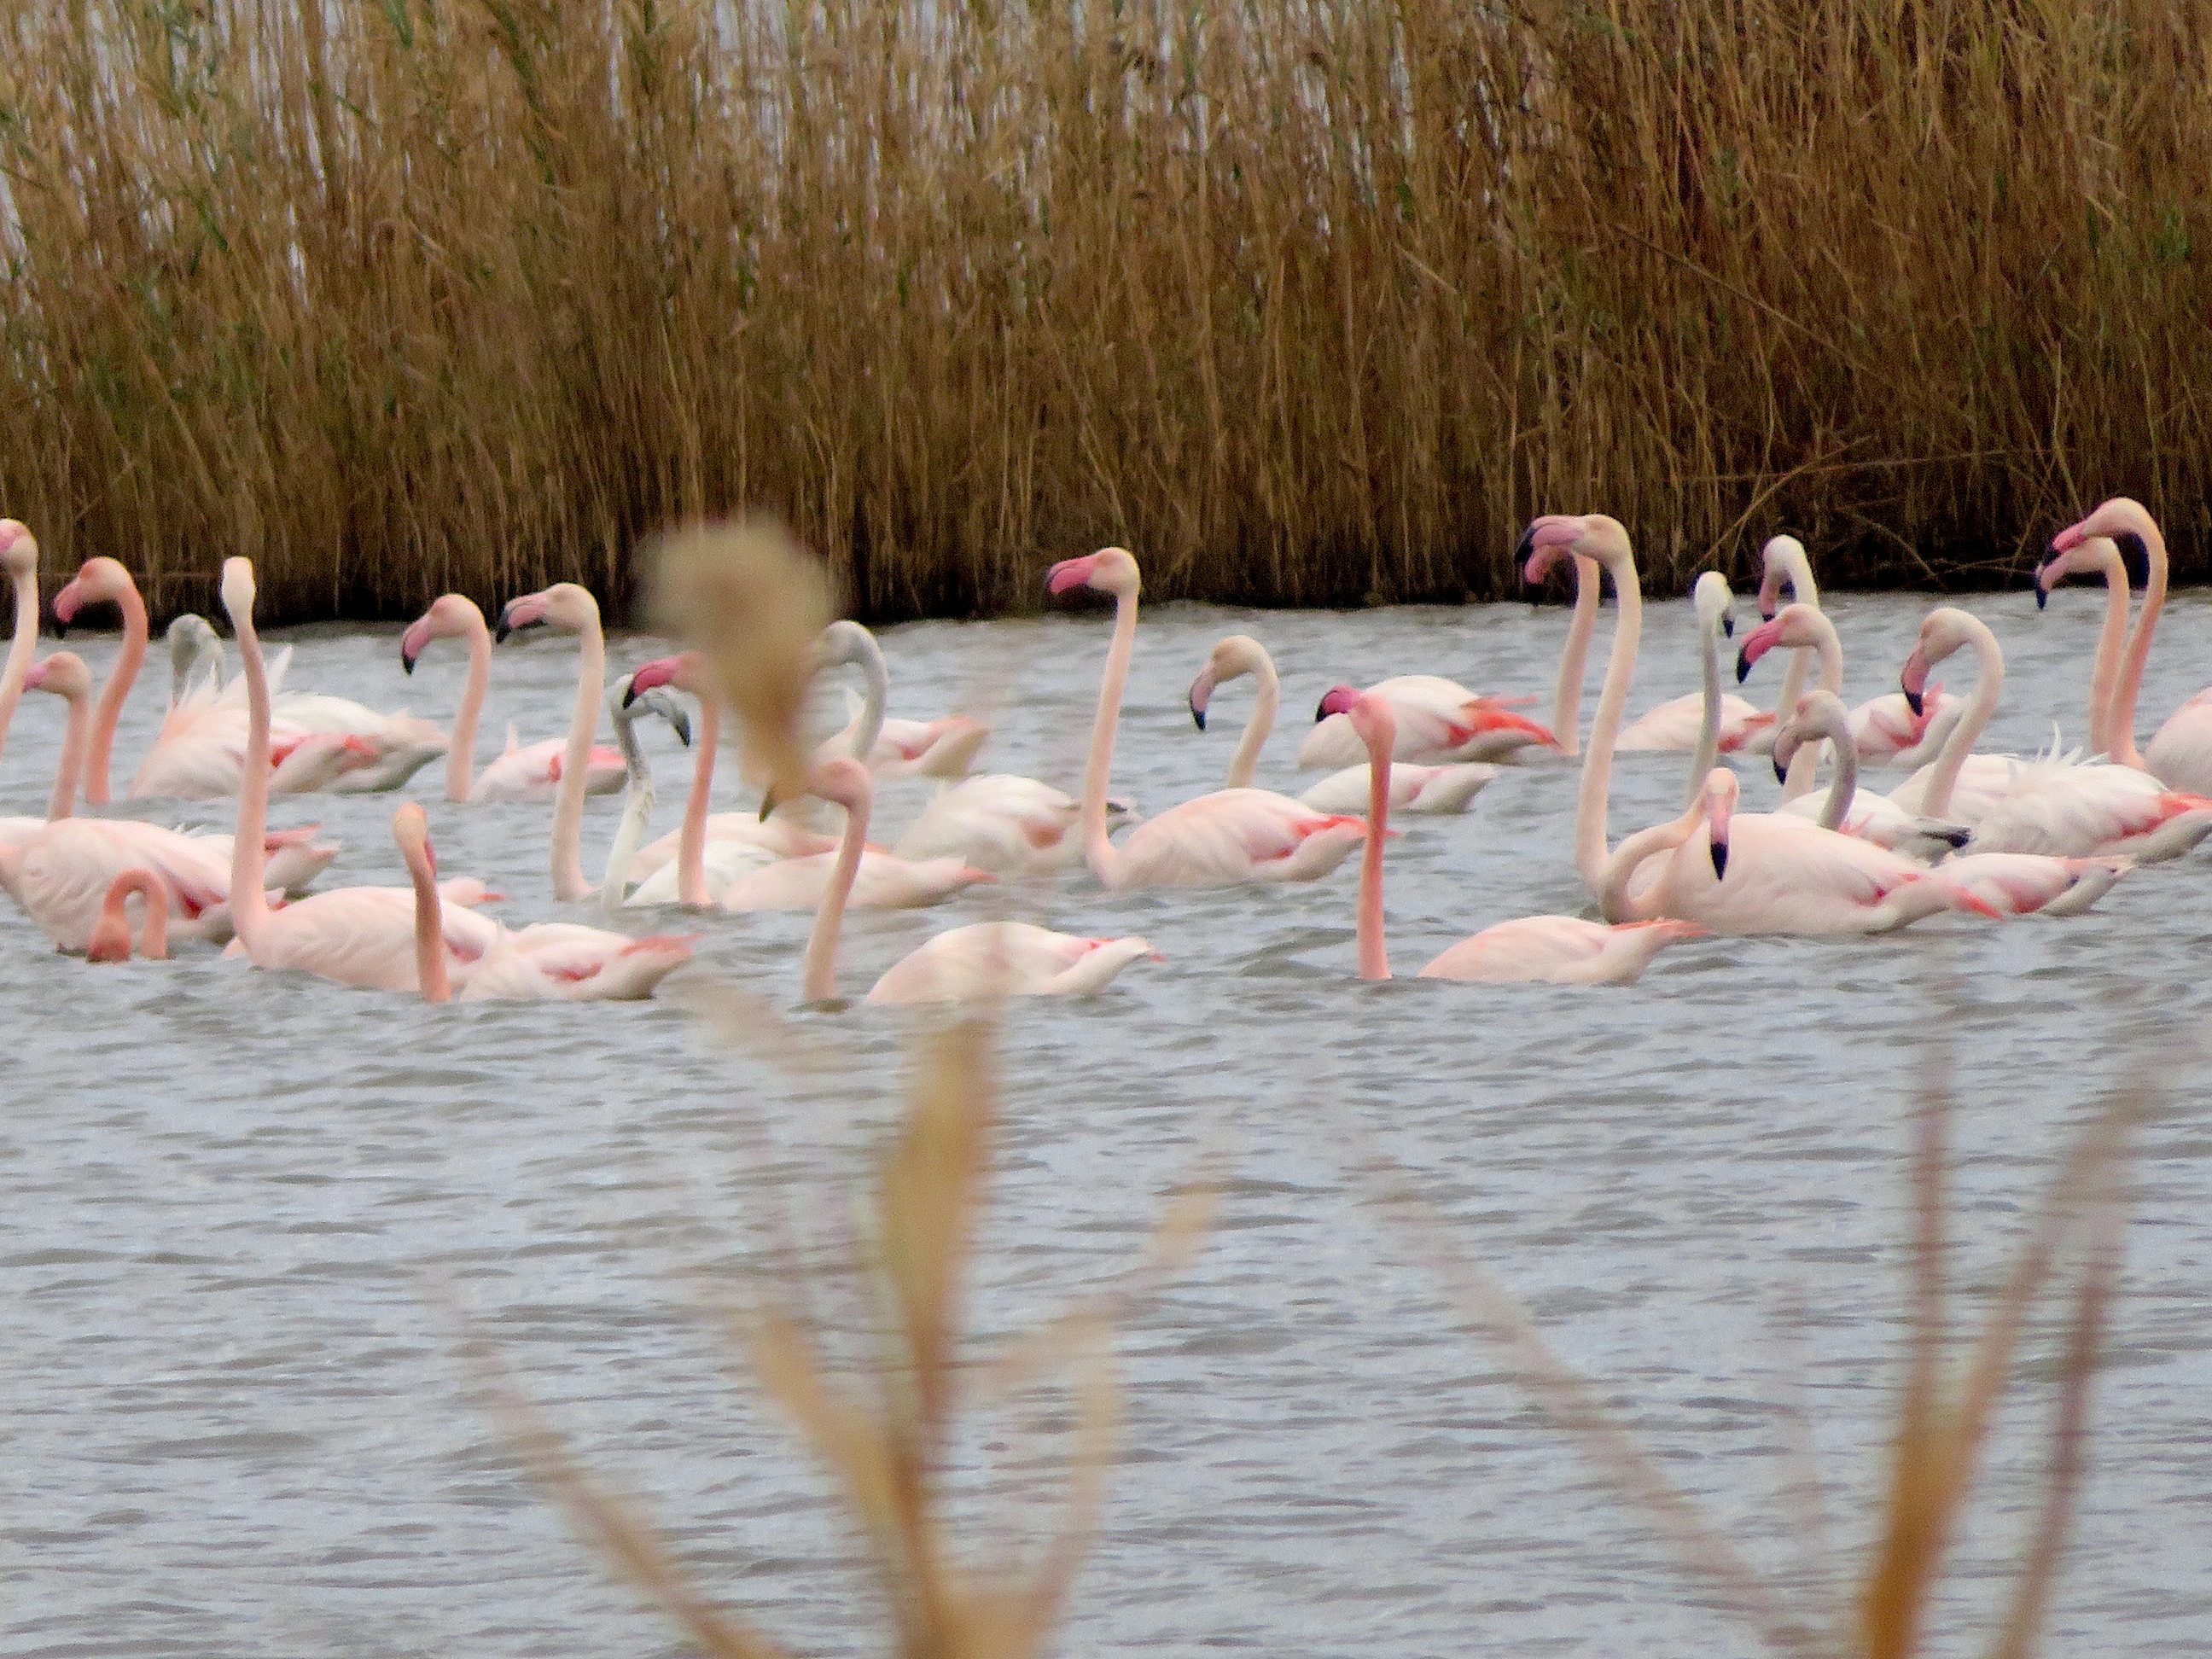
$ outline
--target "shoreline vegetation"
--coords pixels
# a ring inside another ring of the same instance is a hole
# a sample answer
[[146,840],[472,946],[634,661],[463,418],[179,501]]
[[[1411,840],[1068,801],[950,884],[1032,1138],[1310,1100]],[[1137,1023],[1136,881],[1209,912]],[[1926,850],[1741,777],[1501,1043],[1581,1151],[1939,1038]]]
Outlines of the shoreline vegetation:
[[157,614],[204,606],[222,555],[254,558],[270,621],[398,617],[442,591],[516,592],[570,578],[628,609],[635,548],[666,525],[754,506],[779,512],[831,561],[852,610],[871,620],[1030,607],[1048,556],[1115,541],[1141,549],[1158,597],[1330,605],[1510,596],[1512,533],[1535,512],[1604,510],[1629,524],[1658,592],[1711,562],[1741,573],[1773,530],[1800,533],[1840,586],[1984,585],[2023,575],[2051,529],[2112,493],[2142,498],[2170,529],[2179,579],[2205,574],[2212,414],[2189,390],[2205,378],[2208,35],[2191,10],[2146,4],[1571,3],[1496,9],[1418,1],[1072,7],[716,4],[706,0],[380,0],[375,5],[8,0],[0,115],[0,508],[33,526],[57,570],[104,552],[133,565]]

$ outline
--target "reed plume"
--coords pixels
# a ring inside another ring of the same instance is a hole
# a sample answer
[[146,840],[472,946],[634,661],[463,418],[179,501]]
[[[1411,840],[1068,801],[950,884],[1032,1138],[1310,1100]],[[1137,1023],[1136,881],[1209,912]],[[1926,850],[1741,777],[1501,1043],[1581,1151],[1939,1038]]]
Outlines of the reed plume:
[[1838,582],[1926,582],[2017,572],[2052,526],[2122,490],[2162,514],[2185,574],[2204,570],[2212,416],[2189,389],[2206,376],[2205,150],[2212,32],[2198,4],[1811,0],[1465,6],[1426,0],[1250,0],[1231,6],[932,6],[881,0],[730,6],[710,0],[412,0],[302,8],[270,0],[0,0],[0,501],[34,526],[58,567],[110,552],[139,568],[157,612],[204,603],[220,555],[255,557],[272,618],[410,614],[448,586],[500,597],[565,577],[627,599],[633,549],[653,530],[760,503],[825,552],[864,617],[1028,604],[1042,552],[1123,542],[1143,550],[1152,592],[1294,605],[1512,593],[1511,532],[1534,511],[1608,511],[1630,525],[1653,576],[1675,581],[1710,556],[1737,568],[1770,530],[1799,530]]

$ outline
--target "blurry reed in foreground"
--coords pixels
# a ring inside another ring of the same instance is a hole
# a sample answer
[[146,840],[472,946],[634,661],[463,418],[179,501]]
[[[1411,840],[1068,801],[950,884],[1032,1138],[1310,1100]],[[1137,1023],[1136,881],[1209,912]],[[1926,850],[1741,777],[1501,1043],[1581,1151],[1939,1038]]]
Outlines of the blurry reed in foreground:
[[1832,1557],[1814,1468],[1798,1472],[1807,1508],[1797,1519],[1803,1572],[1816,1591],[1770,1583],[1704,1516],[1587,1382],[1559,1357],[1513,1296],[1455,1247],[1401,1171],[1378,1157],[1369,1166],[1387,1203],[1416,1232],[1457,1312],[1506,1353],[1510,1376],[1577,1445],[1595,1473],[1655,1527],[1687,1570],[1714,1585],[1721,1604],[1747,1620],[1772,1650],[1815,1659],[1901,1659],[1956,1646],[1968,1633],[1931,1630],[1929,1615],[2030,1315],[2039,1297],[2070,1269],[2043,1486],[2000,1620],[1982,1650],[1991,1659],[2027,1659],[2037,1650],[2086,1466],[2090,1393],[2123,1255],[2124,1216],[2121,1196],[2130,1130],[2148,1103],[2132,1091],[2112,1097],[2064,1158],[1972,1339],[1954,1328],[1946,1287],[1948,1083],[1931,1078],[1914,1119],[1909,1343],[1892,1436],[1891,1467],[1868,1559],[1850,1565]]
[[863,616],[1029,603],[1041,549],[1140,548],[1152,593],[1299,604],[1512,592],[1511,532],[1534,511],[1604,509],[1626,521],[1662,586],[1711,553],[1738,564],[1775,527],[1800,531],[1842,584],[2009,567],[2087,501],[2125,490],[2161,515],[2185,574],[2204,570],[2212,409],[2190,390],[2212,374],[2212,268],[2194,248],[2212,227],[2212,21],[2201,3],[2019,0],[1645,0],[1493,7],[1412,0],[1252,0],[1231,7],[928,5],[902,0],[751,5],[714,0],[411,0],[302,7],[274,0],[0,0],[0,507],[33,525],[58,568],[107,552],[139,568],[156,611],[203,605],[222,554],[253,556],[270,617],[410,613],[447,586],[501,597],[568,576],[620,604],[637,539],[662,525],[762,502],[827,550]]

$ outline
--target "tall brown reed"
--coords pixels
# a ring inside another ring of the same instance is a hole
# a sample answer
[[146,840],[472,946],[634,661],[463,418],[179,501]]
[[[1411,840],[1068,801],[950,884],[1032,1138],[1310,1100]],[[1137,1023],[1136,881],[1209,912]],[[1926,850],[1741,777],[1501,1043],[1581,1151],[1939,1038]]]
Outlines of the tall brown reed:
[[2211,460],[2206,263],[2212,11],[2144,0],[1535,0],[1501,8],[1430,0],[1131,0],[1091,7],[873,0],[409,0],[301,7],[273,0],[0,0],[0,505],[33,524],[58,563],[112,552],[144,569],[158,609],[202,601],[221,554],[255,556],[272,615],[398,613],[447,585],[497,592],[572,576],[619,600],[636,539],[666,521],[760,502],[832,556],[860,609],[878,616],[1024,602],[1040,553],[1121,540],[1144,551],[1152,592],[1293,603],[1511,592],[1510,533],[1534,510],[1611,511],[1667,579],[1787,524],[1853,582],[1991,572],[2099,496],[2125,489],[2168,517],[2185,569],[2203,569]]

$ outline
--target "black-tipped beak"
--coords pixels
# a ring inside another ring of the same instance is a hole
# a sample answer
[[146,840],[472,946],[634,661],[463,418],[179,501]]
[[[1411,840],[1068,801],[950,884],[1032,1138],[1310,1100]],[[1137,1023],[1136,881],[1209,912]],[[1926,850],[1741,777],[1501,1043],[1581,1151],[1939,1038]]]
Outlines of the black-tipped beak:
[[1773,772],[1778,784],[1786,784],[1788,773],[1788,764],[1778,751],[1770,756]]
[[777,804],[775,788],[771,786],[764,791],[758,817],[760,821],[765,822],[774,811]]
[[1723,841],[1711,842],[1710,847],[1711,860],[1717,879],[1724,879],[1728,861],[1728,843]]
[[503,612],[500,620],[495,628],[494,636],[495,643],[502,643],[513,630]]
[[410,677],[415,669],[416,659],[403,648],[400,653],[404,673]]
[[1523,567],[1534,550],[1534,538],[1536,528],[1533,523],[1523,531],[1515,546],[1513,558],[1516,565]]
[[1206,730],[1206,710],[1193,701],[1189,705],[1189,710],[1196,728],[1201,732]]
[[631,707],[635,702],[640,695],[634,684],[625,688],[622,706],[626,709]]
[[1924,714],[1924,701],[1922,693],[1901,687],[1901,690],[1910,709],[1917,719]]
[[1760,616],[1764,621],[1771,621],[1777,613],[1777,608],[1770,604],[1762,602],[1759,606]]
[[2039,611],[2044,611],[2047,607],[2048,590],[2039,577],[2035,585],[2036,600]]
[[52,619],[53,637],[58,641],[65,638],[70,623],[58,616]]
[[1740,685],[1747,680],[1753,665],[1752,661],[1745,652],[1739,651],[1736,665],[1736,678]]
[[1724,637],[1733,639],[1735,633],[1735,626],[1732,616],[1724,615],[1721,621]]
[[1316,708],[1315,720],[1317,724],[1329,716],[1326,706],[1327,700],[1326,696]]

